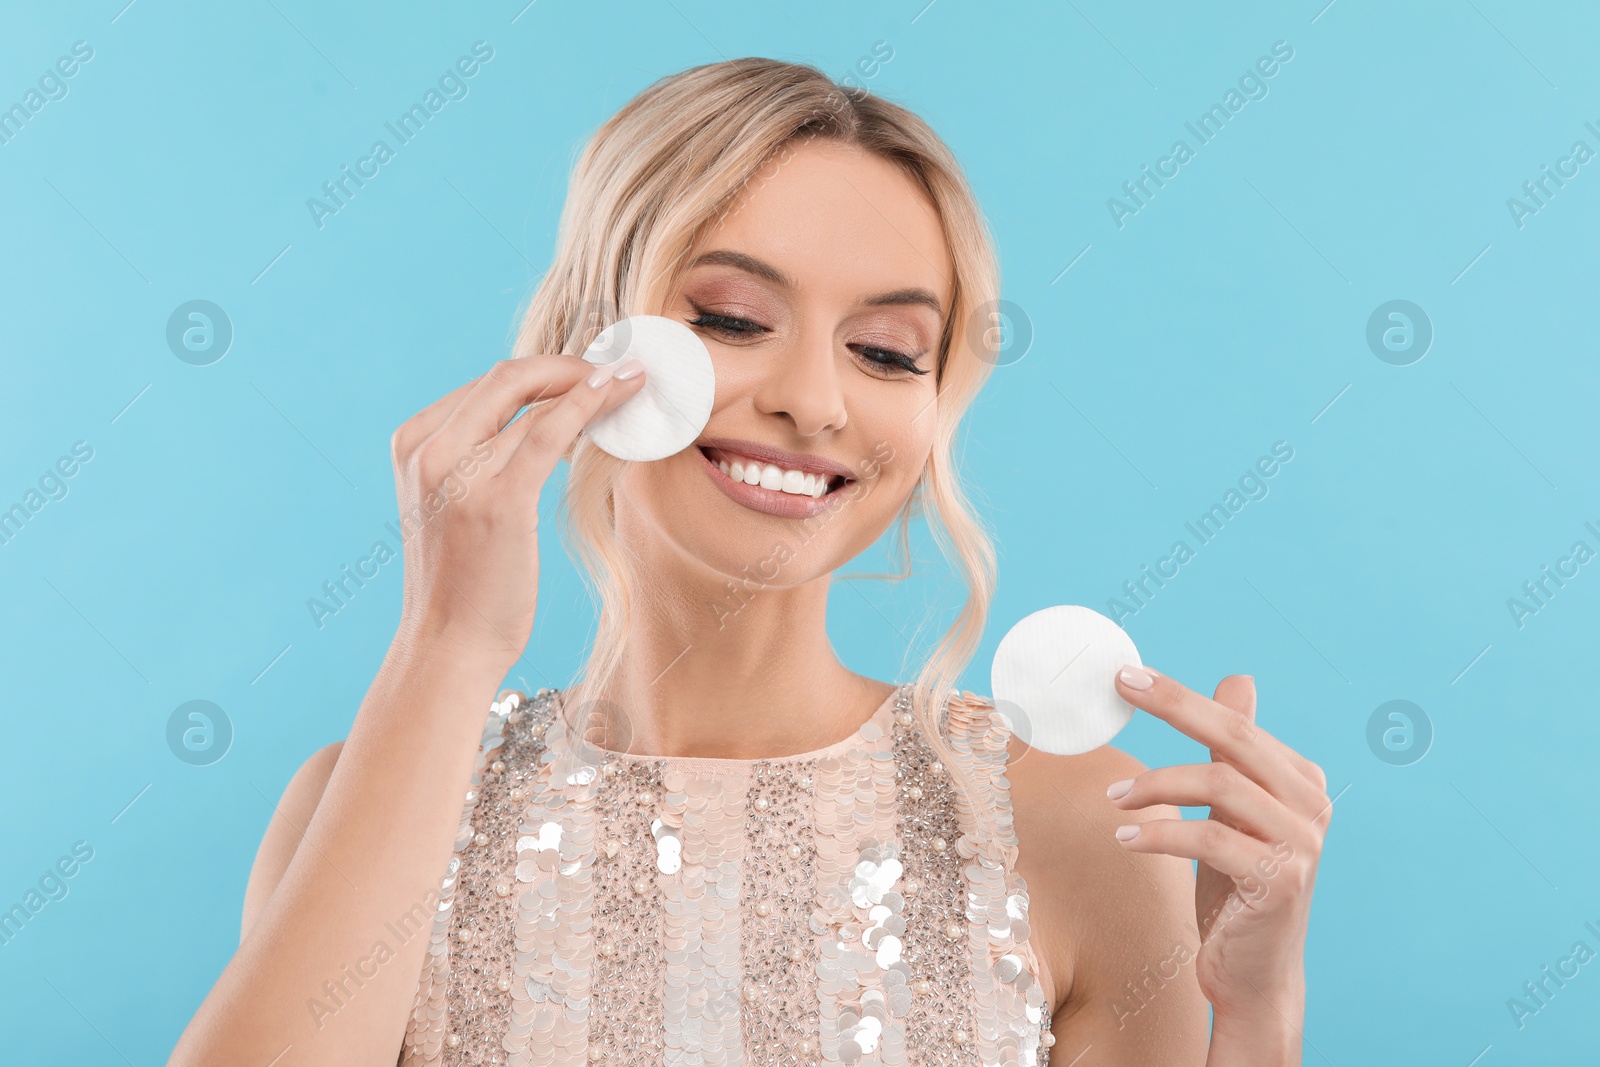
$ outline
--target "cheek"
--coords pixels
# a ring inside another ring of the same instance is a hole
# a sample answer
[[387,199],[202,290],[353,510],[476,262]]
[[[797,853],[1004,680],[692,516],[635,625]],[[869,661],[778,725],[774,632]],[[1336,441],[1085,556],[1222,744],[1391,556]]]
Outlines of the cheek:
[[870,453],[871,461],[879,465],[879,479],[887,486],[894,486],[899,492],[909,492],[926,467],[933,444],[932,412],[926,412],[920,419],[909,416],[903,423],[886,427],[886,432],[875,436]]
[[696,473],[690,461],[698,461],[698,457],[686,453],[651,463],[628,463],[617,484],[617,494],[626,498],[636,507],[653,514],[659,514],[667,504],[681,493],[690,476]]

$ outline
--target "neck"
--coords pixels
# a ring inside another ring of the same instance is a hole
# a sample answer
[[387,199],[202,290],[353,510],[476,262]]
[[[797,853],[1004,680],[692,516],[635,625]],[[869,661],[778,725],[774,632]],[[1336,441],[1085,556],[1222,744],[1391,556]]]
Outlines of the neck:
[[564,701],[569,708],[607,710],[578,712],[585,726],[604,726],[605,745],[641,755],[743,759],[772,758],[816,750],[846,737],[887,700],[894,687],[851,672],[836,659],[825,628],[830,576],[782,589],[754,583],[730,593],[728,577],[686,562],[659,540],[630,539],[638,573],[649,577],[637,588],[619,671],[600,692],[586,682],[575,686]]

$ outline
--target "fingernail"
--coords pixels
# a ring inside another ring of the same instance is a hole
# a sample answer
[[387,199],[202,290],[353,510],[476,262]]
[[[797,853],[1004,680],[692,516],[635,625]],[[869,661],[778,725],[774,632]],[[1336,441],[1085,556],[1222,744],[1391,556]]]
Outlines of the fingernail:
[[1119,799],[1124,796],[1131,790],[1134,780],[1131,778],[1113,782],[1106,790],[1106,796],[1111,799]]
[[1139,825],[1136,824],[1132,825],[1125,825],[1119,826],[1115,832],[1115,835],[1119,841],[1125,842],[1133,840],[1139,834]]
[[1120,680],[1131,689],[1143,691],[1149,689],[1154,681],[1151,674],[1142,668],[1131,665],[1127,665],[1122,668],[1119,673]]
[[602,365],[592,372],[586,380],[586,384],[592,388],[599,388],[608,382],[613,377],[614,369],[611,365]]
[[635,357],[630,357],[618,367],[614,375],[615,379],[622,381],[630,380],[640,374],[644,368],[642,361]]

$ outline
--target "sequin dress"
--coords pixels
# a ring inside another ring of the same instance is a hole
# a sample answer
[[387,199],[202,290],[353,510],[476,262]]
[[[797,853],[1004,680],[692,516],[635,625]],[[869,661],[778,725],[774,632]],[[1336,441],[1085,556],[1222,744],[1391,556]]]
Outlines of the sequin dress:
[[762,760],[639,756],[595,747],[569,727],[559,690],[506,691],[491,705],[399,1061],[402,1067],[478,1065],[745,1065],[807,1067],[826,1064],[1044,1067],[1053,1039],[1029,928],[1027,887],[1014,869],[1017,849],[1004,770],[1009,729],[992,707],[969,694],[951,695],[940,727],[975,787],[958,790],[909,710],[910,686],[902,685],[849,738],[814,752]]

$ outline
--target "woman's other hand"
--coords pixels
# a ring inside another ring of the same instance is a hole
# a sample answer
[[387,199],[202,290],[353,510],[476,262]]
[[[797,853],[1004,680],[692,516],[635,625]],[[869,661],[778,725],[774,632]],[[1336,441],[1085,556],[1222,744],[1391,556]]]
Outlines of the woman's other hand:
[[1129,666],[1119,673],[1115,687],[1123,698],[1210,748],[1211,763],[1154,768],[1112,784],[1106,794],[1118,808],[1133,810],[1152,805],[1210,806],[1208,819],[1154,819],[1121,827],[1116,834],[1126,850],[1182,856],[1198,861],[1195,907],[1202,943],[1195,970],[1202,992],[1215,1008],[1214,1033],[1277,1033],[1292,1041],[1296,1063],[1304,1011],[1304,949],[1314,882],[1332,807],[1323,770],[1257,725],[1254,679],[1240,674],[1223,678],[1211,700],[1152,670]]

